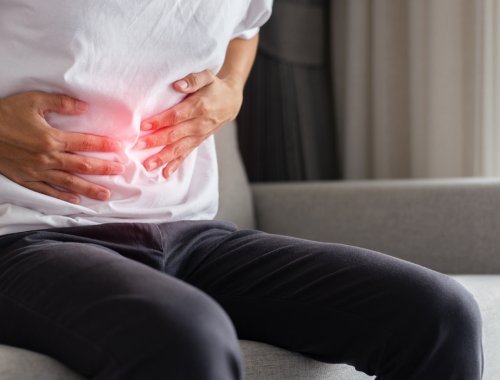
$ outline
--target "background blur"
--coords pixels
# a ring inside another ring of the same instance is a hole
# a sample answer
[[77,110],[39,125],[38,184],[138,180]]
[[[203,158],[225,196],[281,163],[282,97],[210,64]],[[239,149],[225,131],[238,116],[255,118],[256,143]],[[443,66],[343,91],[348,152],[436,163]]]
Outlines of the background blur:
[[275,0],[274,12],[270,21],[261,29],[261,41],[257,59],[245,91],[245,101],[238,119],[240,148],[251,181],[401,178],[482,176],[500,176],[500,0]]

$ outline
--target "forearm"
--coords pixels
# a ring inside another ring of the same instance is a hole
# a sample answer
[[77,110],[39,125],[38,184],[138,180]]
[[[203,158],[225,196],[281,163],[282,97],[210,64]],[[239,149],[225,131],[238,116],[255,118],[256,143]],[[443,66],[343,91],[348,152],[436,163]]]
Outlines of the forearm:
[[258,35],[249,40],[239,39],[233,39],[229,44],[223,66],[217,75],[221,79],[230,82],[242,91],[246,81],[249,75],[255,59],[259,37]]

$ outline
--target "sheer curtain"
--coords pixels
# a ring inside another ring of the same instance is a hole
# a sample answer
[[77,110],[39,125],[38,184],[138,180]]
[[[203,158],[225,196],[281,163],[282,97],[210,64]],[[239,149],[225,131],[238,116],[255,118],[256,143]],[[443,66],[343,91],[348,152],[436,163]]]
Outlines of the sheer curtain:
[[345,179],[472,176],[500,175],[500,0],[335,0],[331,9],[335,106],[340,132],[340,141],[343,172]]

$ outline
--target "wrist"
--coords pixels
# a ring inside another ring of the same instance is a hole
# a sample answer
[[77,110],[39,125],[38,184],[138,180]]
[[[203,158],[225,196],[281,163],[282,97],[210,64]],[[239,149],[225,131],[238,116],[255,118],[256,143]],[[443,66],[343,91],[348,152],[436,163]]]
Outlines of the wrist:
[[245,83],[245,79],[246,79],[244,75],[239,73],[226,73],[228,74],[221,75],[217,75],[224,83],[236,92],[241,93],[243,93],[243,91]]

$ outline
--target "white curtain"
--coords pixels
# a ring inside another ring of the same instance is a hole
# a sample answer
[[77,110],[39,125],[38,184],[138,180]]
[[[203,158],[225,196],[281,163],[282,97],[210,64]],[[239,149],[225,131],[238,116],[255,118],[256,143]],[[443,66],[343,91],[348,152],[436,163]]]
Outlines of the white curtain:
[[344,175],[346,179],[382,178],[485,176],[500,176],[500,0],[334,0],[331,8],[335,105],[340,129]]

